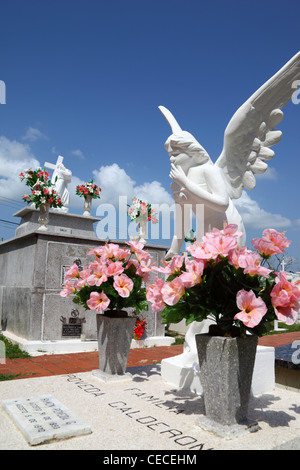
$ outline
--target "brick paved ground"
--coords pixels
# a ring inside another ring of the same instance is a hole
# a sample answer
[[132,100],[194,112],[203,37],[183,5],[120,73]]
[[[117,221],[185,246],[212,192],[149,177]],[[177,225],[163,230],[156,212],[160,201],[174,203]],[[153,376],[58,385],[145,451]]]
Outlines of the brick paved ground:
[[[16,379],[22,378],[37,377],[74,373],[87,372],[98,368],[98,352],[85,352],[83,353],[76,353],[48,355],[26,358],[6,359],[5,364],[0,364],[0,374],[5,374],[16,375]],[[183,345],[175,345],[171,346],[166,346],[131,349],[129,354],[127,367],[160,363],[162,359],[181,354],[183,350]],[[259,345],[278,347],[289,344],[296,340],[300,340],[300,331],[292,333],[285,333],[267,336],[259,339]]]

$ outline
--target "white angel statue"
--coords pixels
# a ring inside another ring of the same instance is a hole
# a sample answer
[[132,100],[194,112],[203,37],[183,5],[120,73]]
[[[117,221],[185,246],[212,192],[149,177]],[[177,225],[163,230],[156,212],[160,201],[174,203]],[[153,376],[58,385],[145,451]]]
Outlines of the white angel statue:
[[[238,225],[239,231],[245,232],[242,219],[231,199],[237,199],[241,196],[243,189],[253,190],[256,184],[255,174],[264,173],[268,167],[266,162],[274,157],[274,151],[270,148],[281,140],[282,132],[274,129],[282,120],[284,115],[281,109],[290,101],[300,82],[300,51],[293,58],[260,88],[237,110],[227,125],[224,136],[223,150],[214,164],[207,152],[190,133],[183,131],[169,110],[162,106],[158,106],[172,129],[172,134],[165,143],[165,147],[170,156],[171,166],[170,176],[173,181],[171,186],[176,206],[176,227],[172,243],[166,258],[179,254],[186,234],[182,228],[187,226],[184,219],[187,215],[183,205],[189,204],[197,217],[196,204],[204,204],[204,220],[198,221],[198,228],[197,239],[201,239],[204,233],[210,230],[214,227],[222,229],[225,223]],[[238,240],[241,245],[245,245],[245,235]]]

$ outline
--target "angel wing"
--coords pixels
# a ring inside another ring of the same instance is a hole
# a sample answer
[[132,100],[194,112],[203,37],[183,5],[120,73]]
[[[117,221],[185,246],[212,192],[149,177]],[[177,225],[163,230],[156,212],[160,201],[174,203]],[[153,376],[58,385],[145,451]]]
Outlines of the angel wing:
[[181,134],[182,132],[182,130],[180,126],[173,115],[168,109],[163,106],[159,106],[158,108],[161,112],[170,126],[174,134]]
[[282,132],[274,129],[282,120],[284,115],[281,109],[290,101],[300,82],[300,51],[293,58],[250,97],[236,112],[229,122],[225,131],[223,149],[215,165],[222,169],[230,198],[240,198],[243,188],[253,190],[256,184],[255,174],[265,172],[268,167],[266,162],[274,157],[274,151],[270,148],[281,140]]

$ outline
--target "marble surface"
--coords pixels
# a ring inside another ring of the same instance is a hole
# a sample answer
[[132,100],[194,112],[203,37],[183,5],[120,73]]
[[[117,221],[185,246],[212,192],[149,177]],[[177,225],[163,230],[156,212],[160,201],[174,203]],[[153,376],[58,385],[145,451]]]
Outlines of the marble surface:
[[[261,430],[229,440],[216,436],[212,433],[202,430],[195,421],[204,414],[203,398],[198,395],[175,389],[164,382],[161,377],[159,364],[148,366],[127,368],[132,376],[128,381],[117,383],[104,383],[90,373],[84,373],[0,382],[0,450],[7,450],[104,450],[108,451],[121,450],[137,455],[139,450],[153,451],[185,451],[198,453],[199,450],[245,450],[300,449],[300,420],[299,393],[278,388],[271,392],[250,398],[249,418],[258,421]],[[90,426],[92,434],[30,446],[1,405],[3,400],[40,395],[49,393]]]

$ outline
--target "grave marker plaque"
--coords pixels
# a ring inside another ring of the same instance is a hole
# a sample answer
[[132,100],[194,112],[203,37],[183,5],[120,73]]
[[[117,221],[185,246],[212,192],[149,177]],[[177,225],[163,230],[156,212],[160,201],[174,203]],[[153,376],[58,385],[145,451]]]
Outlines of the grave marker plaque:
[[37,397],[15,399],[3,400],[2,403],[4,408],[16,425],[20,430],[30,445],[37,445],[55,439],[65,439],[70,437],[88,434],[92,432],[91,427],[51,395],[46,395]]
[[77,309],[73,309],[71,312],[71,317],[69,317],[68,323],[66,317],[61,316],[60,321],[64,324],[62,324],[62,336],[66,336],[79,337],[82,335],[82,324],[86,322],[85,318],[79,318],[79,313]]

